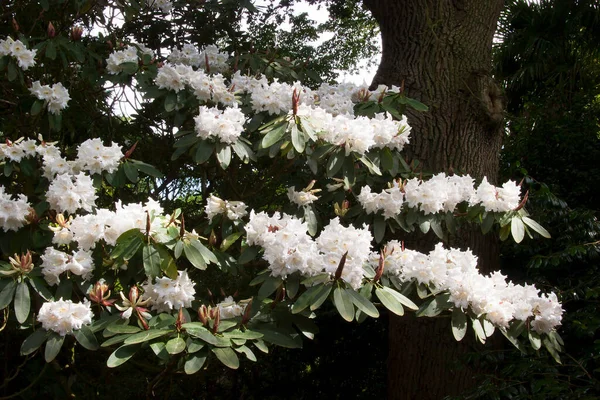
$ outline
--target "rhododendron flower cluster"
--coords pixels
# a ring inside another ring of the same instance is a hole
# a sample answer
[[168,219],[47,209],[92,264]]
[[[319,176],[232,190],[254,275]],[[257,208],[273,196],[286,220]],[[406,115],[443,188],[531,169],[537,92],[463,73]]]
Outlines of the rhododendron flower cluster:
[[26,224],[26,217],[30,214],[31,207],[26,196],[22,194],[17,195],[16,199],[9,194],[5,193],[5,188],[0,185],[0,227],[6,232],[10,230],[16,231]]
[[78,330],[84,325],[91,324],[93,315],[91,310],[90,303],[86,300],[82,303],[75,303],[70,300],[60,300],[56,301],[51,301],[45,302],[41,307],[37,319],[41,323],[44,329],[54,331],[62,336],[73,333],[73,331]]
[[82,173],[76,175],[64,174],[57,175],[51,183],[46,194],[46,199],[50,204],[51,208],[61,213],[65,211],[72,214],[81,209],[91,212],[95,205],[95,201],[97,197],[93,182],[89,175]]
[[82,143],[78,147],[78,155],[75,164],[75,169],[88,171],[91,174],[99,174],[104,171],[111,173],[117,170],[120,161],[124,156],[119,145],[113,142],[111,146],[104,146],[101,139],[97,138],[93,139],[89,139]]
[[[499,327],[507,328],[512,320],[531,321],[531,325],[537,333],[548,333],[560,325],[563,311],[554,293],[539,296],[538,289],[531,285],[518,285],[506,281],[506,277],[499,272],[495,272],[488,276],[481,275],[477,268],[477,257],[470,251],[462,251],[458,249],[445,249],[442,244],[436,245],[435,249],[428,254],[406,249],[397,241],[391,241],[386,245],[384,253],[384,273],[397,276],[403,282],[413,281],[428,285],[432,291],[448,291],[450,295],[449,302],[465,310],[469,308],[477,315],[484,315],[487,320]],[[372,253],[370,259],[374,268],[379,264],[380,254]]]
[[222,214],[226,216],[230,220],[235,221],[247,215],[247,206],[243,202],[239,201],[233,201],[223,200],[211,194],[208,199],[207,204],[205,208],[205,212],[210,222],[216,216]]
[[60,281],[59,275],[68,271],[83,278],[83,280],[91,279],[91,275],[94,269],[94,263],[91,252],[84,250],[74,251],[71,255],[49,247],[41,257],[42,262],[41,267],[45,280],[51,285],[57,285]]
[[198,116],[194,118],[196,131],[198,136],[204,139],[215,138],[222,143],[231,144],[237,141],[244,129],[245,115],[237,108],[226,108],[224,111],[217,108],[211,108],[204,106],[200,106]]
[[175,309],[176,310],[182,307],[190,307],[195,295],[194,282],[188,276],[187,271],[178,271],[178,276],[175,280],[167,277],[157,278],[155,283],[147,282],[143,285],[144,295],[151,299],[152,309],[161,312]]
[[26,45],[19,40],[14,40],[10,37],[5,38],[7,39],[0,40],[0,56],[11,56],[16,59],[18,64],[21,69],[26,70],[35,65],[35,56],[37,51],[36,49],[30,50],[27,49]]
[[133,63],[137,64],[139,59],[139,54],[147,54],[154,58],[154,52],[150,49],[142,45],[138,44],[135,46],[129,45],[124,49],[115,51],[108,56],[110,57],[106,60],[107,64],[107,70],[110,74],[115,75],[124,71],[124,67],[122,64],[129,63]]
[[314,240],[309,236],[307,224],[294,217],[284,214],[276,213],[271,217],[263,212],[257,214],[251,211],[249,223],[245,226],[248,244],[261,246],[264,250],[263,258],[269,263],[269,269],[272,276],[280,276],[284,278],[297,271],[303,276],[313,276],[319,273],[324,272],[334,275],[344,254],[346,254],[346,260],[340,277],[354,288],[360,287],[364,273],[363,265],[367,262],[370,252],[372,237],[366,226],[359,229],[352,227],[345,227],[341,225],[338,218],[333,219],[323,230],[318,238]]
[[228,296],[221,302],[217,304],[219,311],[221,320],[234,318],[240,316],[244,313],[245,307],[235,302],[232,296]]
[[300,206],[304,206],[312,203],[319,199],[315,194],[314,196],[314,191],[308,190],[299,191],[301,192],[296,191],[294,187],[289,187],[287,193],[288,198],[291,202],[296,204]]
[[60,82],[52,85],[53,86],[45,85],[41,85],[39,81],[34,81],[29,91],[39,99],[44,101],[50,114],[58,114],[67,107],[67,104],[70,99],[70,96],[66,88]]
[[476,190],[473,179],[469,175],[463,176],[454,175],[450,177],[441,172],[428,180],[422,181],[416,178],[410,179],[403,183],[395,181],[390,188],[384,190],[380,193],[373,193],[368,185],[363,186],[357,198],[365,210],[370,214],[381,210],[386,219],[391,218],[399,214],[404,204],[410,207],[421,210],[425,215],[440,212],[453,212],[459,203],[468,202],[470,206],[481,205],[488,211],[495,212],[506,212],[517,208],[520,202],[520,187],[514,181],[505,182],[501,188],[490,185],[485,177]]

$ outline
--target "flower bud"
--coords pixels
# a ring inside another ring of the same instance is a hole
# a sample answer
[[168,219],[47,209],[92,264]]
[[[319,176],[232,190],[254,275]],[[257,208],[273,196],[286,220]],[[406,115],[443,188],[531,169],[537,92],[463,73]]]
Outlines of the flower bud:
[[200,322],[202,322],[203,325],[207,325],[208,321],[208,310],[206,306],[205,305],[201,305],[198,310],[198,315]]
[[14,17],[13,17],[12,21],[12,25],[13,29],[15,32],[19,32],[19,30],[20,28],[18,23]]
[[70,37],[72,41],[80,41],[83,33],[83,27],[77,26],[76,26],[71,29]]
[[49,38],[54,38],[56,35],[56,31],[52,23],[50,21],[48,24],[47,30],[47,34]]
[[24,274],[28,274],[33,269],[32,256],[30,251],[28,249],[27,253],[20,255],[16,254],[12,257],[9,258],[12,268],[17,272]]

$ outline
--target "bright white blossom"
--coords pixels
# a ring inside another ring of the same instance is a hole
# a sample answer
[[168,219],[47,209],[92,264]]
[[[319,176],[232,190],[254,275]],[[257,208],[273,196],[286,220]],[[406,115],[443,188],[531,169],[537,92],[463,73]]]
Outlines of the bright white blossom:
[[308,191],[304,190],[300,192],[296,191],[294,187],[289,187],[287,193],[288,198],[291,202],[296,204],[300,206],[304,206],[312,203],[318,199],[318,197],[314,195],[314,191]]
[[29,91],[39,99],[44,101],[50,113],[54,114],[58,114],[67,107],[67,104],[70,99],[70,96],[66,88],[60,82],[52,85],[53,86],[45,85],[41,85],[39,81],[34,81]]
[[46,195],[47,200],[50,204],[51,208],[61,213],[66,212],[72,214],[81,209],[91,212],[95,205],[95,201],[97,197],[92,179],[87,175],[83,173],[75,175],[63,174],[57,175],[53,181],[51,182]]
[[217,304],[220,314],[221,320],[234,318],[242,315],[245,309],[245,306],[243,306],[238,303],[236,303],[232,296],[230,296],[225,298],[222,302]]
[[236,221],[247,215],[247,206],[243,202],[239,201],[231,201],[223,200],[211,194],[207,202],[205,209],[206,214],[210,222],[216,216],[220,214],[226,215],[229,220]]
[[64,253],[49,246],[41,257],[42,263],[42,273],[46,281],[51,285],[57,285],[60,281],[60,274],[68,271],[75,275],[81,276],[85,280],[90,279],[94,268],[94,265],[91,252],[83,250],[75,251],[71,254]]
[[19,40],[14,40],[8,36],[6,39],[0,40],[0,56],[11,56],[16,59],[18,64],[21,69],[26,70],[35,65],[35,56],[37,51],[36,49],[28,50],[24,43]]
[[194,282],[188,276],[187,271],[178,271],[178,276],[175,280],[167,277],[157,278],[155,283],[146,282],[143,286],[145,293],[144,295],[151,299],[152,308],[159,312],[168,311],[174,309],[176,310],[182,307],[190,307],[195,295]]
[[56,301],[49,301],[44,303],[40,309],[37,317],[37,321],[41,322],[44,329],[54,331],[62,336],[73,333],[73,331],[78,330],[84,325],[91,324],[93,315],[89,302],[85,299],[83,303],[75,303],[70,300],[60,300]]
[[199,115],[194,118],[197,136],[204,139],[214,138],[222,143],[228,144],[232,144],[237,141],[244,129],[245,115],[237,108],[226,108],[224,111],[217,108],[211,108],[204,106],[200,106],[199,111]]
[[114,143],[110,146],[104,146],[100,138],[86,140],[78,146],[78,155],[74,165],[77,169],[86,171],[92,174],[99,174],[104,171],[111,173],[117,170],[120,161],[124,156],[119,145]]
[[16,231],[27,223],[26,218],[29,214],[31,210],[31,206],[29,205],[27,197],[23,194],[16,195],[16,199],[5,191],[5,187],[0,186],[0,227],[6,232],[10,230]]

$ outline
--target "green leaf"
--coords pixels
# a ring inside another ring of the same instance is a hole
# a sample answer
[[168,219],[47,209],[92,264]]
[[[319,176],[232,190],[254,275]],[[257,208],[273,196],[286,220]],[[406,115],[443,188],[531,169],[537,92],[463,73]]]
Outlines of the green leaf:
[[10,81],[14,81],[17,77],[18,76],[18,72],[16,67],[13,61],[11,61],[13,60],[9,61],[7,69],[8,80]]
[[418,310],[419,307],[414,303],[414,302],[404,295],[393,289],[388,287],[383,287],[382,289],[383,291],[388,293],[395,297],[396,300],[406,307],[412,310]]
[[472,322],[472,327],[473,327],[476,338],[483,344],[485,344],[486,338],[485,332],[481,323],[478,319],[473,319]]
[[176,93],[171,91],[167,95],[165,99],[164,106],[165,111],[169,112],[174,111],[177,105],[177,95]]
[[329,293],[330,295],[332,289],[332,285],[326,284],[327,285],[322,285],[319,290],[315,295],[312,300],[310,307],[310,310],[313,311],[319,308],[325,301],[329,296]]
[[45,50],[45,53],[46,57],[52,60],[55,60],[57,55],[56,48],[56,46],[54,42],[49,40],[47,43]]
[[439,239],[444,240],[444,234],[441,225],[437,220],[433,219],[430,222],[431,228]]
[[546,238],[551,238],[551,236],[549,232],[542,226],[538,223],[530,218],[523,215],[522,220],[525,224],[543,237]]
[[29,276],[29,282],[30,284],[33,288],[43,299],[47,301],[51,299],[53,296],[49,289],[46,287],[47,283],[42,279],[38,277],[35,277]]
[[38,349],[46,340],[48,332],[43,329],[38,329],[25,339],[21,346],[20,351],[20,355],[28,355],[32,353]]
[[213,152],[215,148],[215,145],[205,140],[201,140],[196,144],[193,159],[195,163],[201,164],[208,161]]
[[431,225],[430,221],[427,220],[422,222],[419,225],[419,227],[422,233],[426,234],[429,230],[431,226]]
[[337,286],[334,290],[333,297],[333,302],[337,310],[344,320],[351,322],[354,318],[354,308],[353,303],[350,297],[346,292],[341,286]]
[[255,355],[252,351],[251,349],[244,345],[234,349],[236,352],[245,354],[248,360],[256,362],[258,360],[257,359]]
[[340,171],[344,163],[345,156],[343,151],[336,149],[330,156],[327,165],[326,171],[328,177],[333,177],[336,173]]
[[219,360],[226,366],[232,369],[237,369],[239,366],[239,359],[236,353],[230,348],[212,348],[211,350]]
[[210,344],[215,345],[219,343],[218,339],[200,323],[196,322],[192,323],[188,323],[181,325],[186,331],[189,335],[196,337]]
[[157,178],[162,178],[164,175],[155,167],[149,164],[136,160],[130,159],[129,162],[135,165],[138,170],[146,174],[146,175],[151,176]]
[[400,316],[404,316],[404,310],[401,303],[397,300],[395,296],[390,293],[379,288],[376,288],[375,293],[377,297],[386,308],[395,314]]
[[520,243],[523,239],[524,237],[524,224],[523,222],[519,216],[514,216],[511,221],[511,231],[513,238],[516,243]]
[[38,114],[42,111],[44,104],[45,103],[41,100],[36,100],[32,105],[32,106],[30,110],[30,115],[33,116],[37,115]]
[[146,244],[143,248],[143,261],[144,271],[147,276],[151,279],[155,278],[160,274],[161,270],[161,259],[159,251],[151,244]]
[[217,154],[217,160],[219,161],[221,168],[225,170],[229,165],[231,161],[231,146],[219,143],[218,143],[216,147]]
[[258,298],[263,299],[269,296],[273,293],[280,287],[282,283],[282,278],[278,277],[269,276],[264,282],[260,288],[258,292]]
[[177,337],[170,340],[166,343],[166,349],[169,354],[178,354],[185,350],[186,346],[186,343],[184,339],[180,337]]
[[532,347],[534,350],[538,350],[541,348],[542,342],[540,335],[537,332],[530,330],[528,332],[528,337]]
[[17,283],[15,280],[11,280],[2,290],[0,293],[0,309],[3,309],[7,307],[12,301],[13,300],[17,285]]
[[125,339],[124,344],[134,344],[146,342],[165,335],[174,331],[167,329],[163,329],[159,330],[155,329],[151,329],[149,330],[143,331],[130,336]]
[[307,205],[303,207],[304,209],[304,219],[307,224],[308,228],[309,235],[314,236],[316,235],[318,227],[318,224],[317,217],[313,208],[311,205]]
[[220,248],[218,249],[221,251],[226,252],[232,244],[236,242],[243,234],[242,232],[235,232],[225,238],[221,244]]
[[558,350],[555,348],[552,342],[549,338],[543,338],[543,343],[546,348],[551,355],[558,364],[562,364]]
[[483,219],[481,226],[481,229],[483,234],[487,234],[491,229],[492,228],[495,221],[495,218],[493,214],[494,213],[488,212]]
[[457,341],[461,341],[464,337],[467,331],[467,318],[465,314],[462,310],[458,308],[454,308],[452,315],[452,332],[454,337]]
[[254,342],[255,347],[264,353],[269,353],[269,350],[267,346],[263,341],[259,339]]
[[346,288],[345,291],[354,305],[360,310],[367,315],[371,317],[375,318],[379,317],[379,313],[376,307],[366,298],[361,295],[350,288]]
[[264,148],[268,148],[280,141],[286,133],[288,126],[288,121],[284,121],[277,125],[268,132],[263,138],[260,145]]
[[95,351],[100,347],[96,337],[89,327],[84,324],[79,330],[74,333],[74,337],[81,346],[88,350]]
[[127,162],[125,162],[121,164],[123,168],[125,174],[127,178],[130,182],[134,183],[138,182],[139,179],[138,170],[132,163],[125,161]]
[[292,146],[293,144],[295,150],[300,154],[304,152],[305,146],[305,138],[303,132],[299,130],[297,125],[293,124],[291,128],[291,134]]
[[450,294],[446,293],[434,297],[429,300],[424,302],[419,308],[416,314],[419,317],[425,316],[426,317],[434,317],[438,315],[452,306],[448,301]]
[[183,248],[185,256],[192,265],[196,268],[201,270],[205,270],[207,266],[203,256],[197,248],[191,243],[184,242]]
[[117,240],[116,246],[111,253],[111,258],[116,259],[120,258],[124,260],[128,260],[132,258],[141,246],[143,245],[145,236],[139,229],[135,228],[123,233]]
[[195,373],[199,371],[205,363],[208,356],[207,350],[203,351],[188,355],[188,359],[186,361],[184,365],[184,370],[186,374],[190,375]]
[[262,333],[248,329],[244,331],[237,329],[236,330],[228,332],[223,333],[224,337],[226,337],[232,339],[245,339],[249,340],[258,339],[262,338],[264,336]]
[[124,345],[115,350],[109,357],[107,361],[107,366],[110,368],[114,368],[119,366],[123,364],[129,360],[137,351],[140,345],[134,344],[132,345]]
[[408,98],[406,98],[406,104],[410,106],[417,111],[419,111],[423,112],[428,111],[428,106],[414,99]]
[[14,301],[15,316],[18,322],[22,324],[26,321],[28,316],[30,312],[31,302],[29,288],[26,282],[22,281],[17,285]]
[[291,310],[293,314],[295,314],[300,312],[310,305],[317,292],[324,286],[322,285],[318,285],[308,288],[306,291],[300,295],[293,305]]
[[385,220],[383,216],[382,216],[378,214],[374,216],[373,224],[374,234],[375,241],[380,244],[385,235],[385,233],[387,225]]
[[281,332],[265,328],[255,328],[254,330],[259,332],[264,335],[262,339],[260,339],[278,346],[288,348],[301,348],[303,343],[299,340],[296,340],[289,335]]
[[61,349],[64,342],[65,337],[58,334],[54,332],[51,332],[49,337],[46,343],[44,357],[46,362],[51,362],[57,356]]
[[106,330],[112,333],[117,334],[130,334],[138,332],[142,330],[137,326],[132,325],[128,325],[128,320],[118,320],[118,321],[107,326]]

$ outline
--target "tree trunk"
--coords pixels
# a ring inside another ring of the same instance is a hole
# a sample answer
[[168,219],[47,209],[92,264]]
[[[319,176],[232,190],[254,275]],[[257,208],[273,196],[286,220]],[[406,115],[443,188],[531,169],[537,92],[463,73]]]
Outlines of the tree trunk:
[[[420,160],[424,171],[468,173],[477,178],[485,176],[492,182],[497,181],[502,134],[503,113],[501,92],[490,76],[492,64],[492,44],[498,18],[503,6],[503,0],[363,0],[366,6],[380,25],[383,49],[381,63],[371,86],[382,84],[403,86],[407,96],[429,105],[429,111],[424,113],[407,110],[408,121],[412,127],[411,142],[405,152],[407,160]],[[473,384],[473,370],[452,368],[452,363],[472,346],[473,342],[456,343],[452,337],[449,318],[429,319],[404,318],[390,318],[390,353],[388,365],[388,391],[390,399],[440,399],[447,395],[457,394]],[[460,236],[454,246],[471,249],[479,256],[481,266],[487,271],[498,269],[498,251],[494,238],[484,238],[473,231]]]

